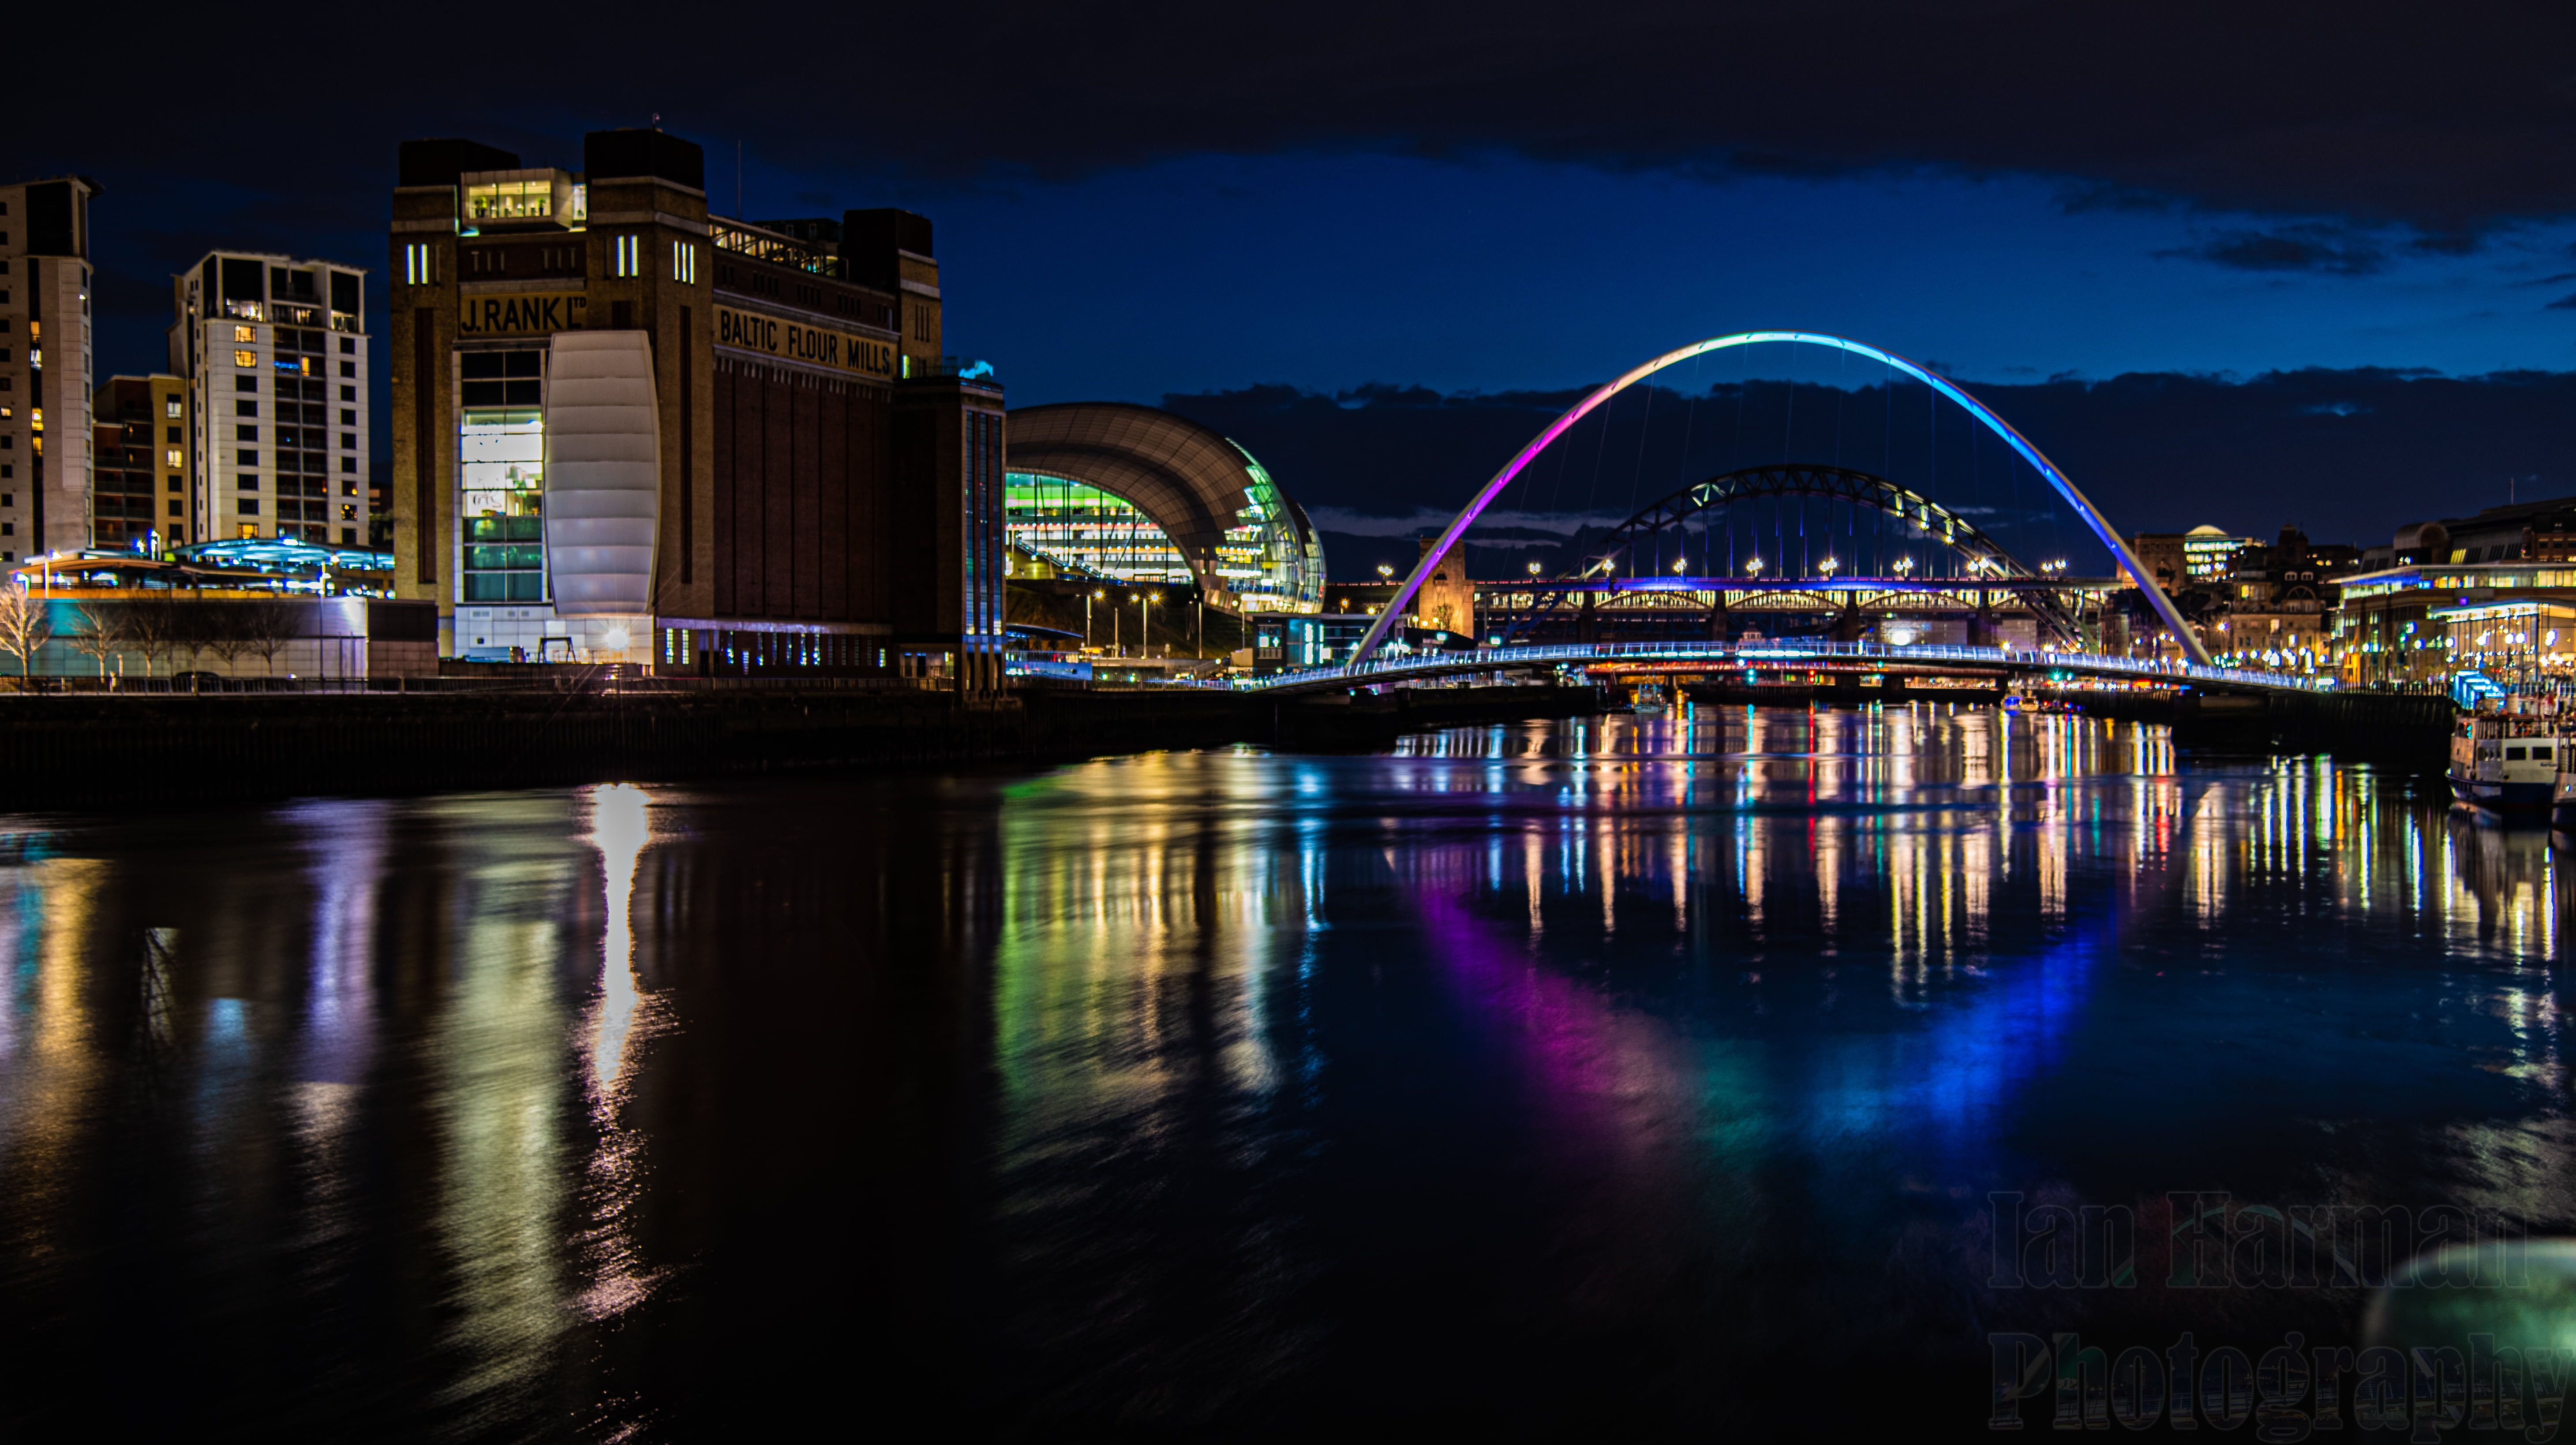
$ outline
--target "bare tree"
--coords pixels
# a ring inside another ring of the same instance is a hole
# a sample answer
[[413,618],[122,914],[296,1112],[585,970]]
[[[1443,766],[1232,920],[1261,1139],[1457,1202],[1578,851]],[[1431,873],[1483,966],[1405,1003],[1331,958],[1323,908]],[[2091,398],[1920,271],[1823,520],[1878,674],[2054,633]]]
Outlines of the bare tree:
[[124,637],[145,660],[147,678],[151,677],[155,658],[166,653],[174,655],[180,628],[179,603],[166,592],[142,593],[124,605],[122,620]]
[[192,595],[183,602],[173,593],[170,610],[170,637],[167,645],[174,673],[180,671],[183,659],[192,663],[208,648],[214,623],[213,612],[200,597]]
[[107,658],[124,650],[123,622],[103,604],[84,603],[74,607],[74,616],[81,629],[68,639],[76,651],[92,657],[97,666],[100,679],[105,680]]
[[16,656],[19,661],[22,691],[30,671],[32,658],[54,635],[47,603],[41,598],[31,596],[21,587],[0,582],[0,650]]
[[252,629],[247,619],[249,611],[261,603],[220,600],[206,604],[207,612],[197,646],[201,652],[211,652],[224,664],[227,676],[249,648]]
[[238,610],[248,649],[261,655],[273,679],[276,655],[300,634],[300,610],[296,604],[282,600],[266,600],[249,604]]

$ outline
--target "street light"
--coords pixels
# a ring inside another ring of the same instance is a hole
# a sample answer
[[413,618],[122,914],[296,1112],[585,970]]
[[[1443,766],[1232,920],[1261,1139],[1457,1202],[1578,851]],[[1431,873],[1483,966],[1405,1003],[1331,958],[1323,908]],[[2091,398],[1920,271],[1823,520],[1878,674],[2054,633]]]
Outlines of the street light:
[[1376,570],[1382,579],[1391,580],[1393,572],[1391,564],[1381,563],[1377,565]]
[[1092,643],[1093,605],[1096,600],[1105,599],[1105,589],[1096,589],[1084,595],[1085,613],[1084,645],[1088,648]]
[[1819,570],[1825,577],[1831,577],[1838,568],[1838,560],[1832,556],[1828,556],[1819,563]]
[[1672,570],[1676,576],[1684,575],[1687,570],[1687,558],[1677,558],[1673,565]]
[[1894,570],[1901,576],[1909,574],[1914,566],[1914,560],[1909,556],[1900,556],[1893,565]]
[[1535,559],[1526,562],[1526,569],[1529,575],[1534,578],[1538,577],[1542,571],[1542,563]]
[[1758,576],[1763,565],[1762,560],[1757,557],[1748,560],[1745,566],[1747,577]]

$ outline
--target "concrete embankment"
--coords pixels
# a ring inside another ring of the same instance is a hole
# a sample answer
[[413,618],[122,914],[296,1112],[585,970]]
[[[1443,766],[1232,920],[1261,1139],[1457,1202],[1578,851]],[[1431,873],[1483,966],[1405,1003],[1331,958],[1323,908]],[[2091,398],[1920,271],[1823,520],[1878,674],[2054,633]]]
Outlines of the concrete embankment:
[[0,697],[0,809],[132,800],[196,801],[725,777],[839,768],[862,770],[986,761],[1045,760],[1248,742],[1309,751],[1381,747],[1403,733],[1448,726],[1589,714],[1601,706],[1595,689],[1508,687],[1404,691],[1376,698],[1282,699],[1208,692],[1036,692],[986,699],[927,692],[740,691],[566,694],[524,692]]

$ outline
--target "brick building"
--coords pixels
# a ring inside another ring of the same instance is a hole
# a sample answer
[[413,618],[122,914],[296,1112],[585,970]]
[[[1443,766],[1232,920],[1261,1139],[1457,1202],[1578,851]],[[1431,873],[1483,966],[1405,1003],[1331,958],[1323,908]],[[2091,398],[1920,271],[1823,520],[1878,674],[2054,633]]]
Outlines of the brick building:
[[518,156],[460,139],[404,143],[392,232],[391,439],[398,595],[438,600],[445,655],[643,661],[670,672],[932,675],[983,688],[998,683],[1002,626],[1002,392],[987,368],[942,357],[940,281],[927,219],[893,210],[753,223],[709,214],[700,147],[654,129],[589,134],[580,171],[522,166]]

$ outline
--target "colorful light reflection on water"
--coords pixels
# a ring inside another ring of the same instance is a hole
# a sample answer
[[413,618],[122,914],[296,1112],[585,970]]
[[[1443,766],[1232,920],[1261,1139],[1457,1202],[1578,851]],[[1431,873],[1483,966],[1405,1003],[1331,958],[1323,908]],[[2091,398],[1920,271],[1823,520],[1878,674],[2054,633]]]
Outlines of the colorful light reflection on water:
[[2411,782],[2318,761],[2186,768],[2151,728],[1921,707],[1883,713],[1729,710],[1453,731],[1372,758],[1168,753],[1019,773],[303,803],[257,815],[13,819],[0,870],[0,1287],[18,1379],[0,1419],[186,1426],[204,1435],[686,1439],[890,1399],[979,1430],[1258,1433],[1367,1417],[1492,1428],[1822,1423],[1858,1366],[1963,1426],[1982,1418],[1984,1331],[2070,1329],[2160,1347],[2173,1331],[2349,1333],[2350,1295],[2021,1297],[1989,1289],[1988,1193],[2153,1209],[2168,1190],[2228,1189],[2244,1200],[2484,1205],[2553,1230],[2572,1220],[2558,965],[2564,871],[2545,834],[2477,825]]

